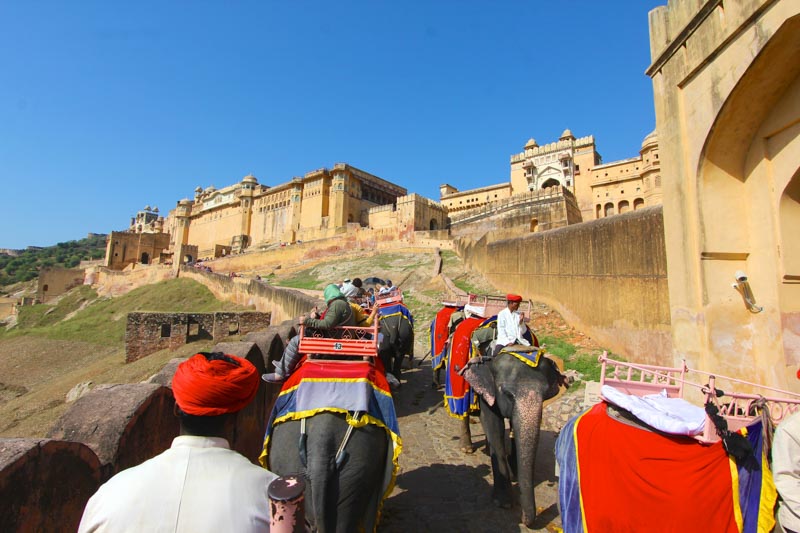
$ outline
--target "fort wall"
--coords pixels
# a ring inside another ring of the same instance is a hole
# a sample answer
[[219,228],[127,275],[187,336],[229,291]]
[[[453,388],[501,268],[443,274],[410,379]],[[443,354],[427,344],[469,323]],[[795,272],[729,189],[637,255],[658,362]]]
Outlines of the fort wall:
[[84,270],[80,269],[46,268],[41,270],[38,277],[37,294],[37,301],[44,303],[60,295],[65,293],[71,289],[84,283]]
[[542,233],[497,240],[495,234],[489,233],[478,240],[462,237],[457,239],[456,250],[469,267],[479,271],[500,290],[521,293],[524,297],[544,302],[560,312],[569,323],[610,349],[640,363],[671,365],[670,316],[667,283],[663,220],[660,207],[653,207],[610,218],[578,224]]

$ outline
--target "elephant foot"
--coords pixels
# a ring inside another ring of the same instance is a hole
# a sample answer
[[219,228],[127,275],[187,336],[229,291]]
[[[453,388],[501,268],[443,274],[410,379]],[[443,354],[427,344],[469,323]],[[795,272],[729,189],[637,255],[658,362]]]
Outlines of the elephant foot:
[[391,373],[386,373],[386,378],[391,390],[395,390],[399,389],[401,385],[399,380]]
[[497,497],[493,497],[492,500],[493,503],[496,507],[504,509],[510,509],[512,505],[510,499],[502,499]]
[[522,514],[522,522],[525,527],[529,529],[534,529],[535,517],[536,516],[530,517],[523,509]]

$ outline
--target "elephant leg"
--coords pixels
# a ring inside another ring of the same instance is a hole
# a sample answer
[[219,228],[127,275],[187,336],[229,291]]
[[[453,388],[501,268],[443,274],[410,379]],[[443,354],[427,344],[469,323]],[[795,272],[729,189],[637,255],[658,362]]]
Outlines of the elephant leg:
[[467,454],[473,454],[474,450],[471,437],[470,421],[468,414],[463,420],[461,425],[459,438],[459,442],[461,451]]
[[393,365],[393,373],[399,380],[401,375],[402,369],[402,364],[404,355],[403,354],[399,347],[396,347],[394,354]]
[[496,406],[491,408],[482,398],[480,404],[480,417],[489,447],[492,466],[493,480],[492,500],[498,506],[504,508],[510,508],[512,503],[511,492],[511,476],[505,440],[505,425],[504,420]]
[[528,390],[522,396],[518,395],[514,404],[512,422],[517,454],[517,478],[520,491],[520,503],[522,510],[522,522],[527,528],[532,528],[536,515],[536,508],[534,488],[534,479],[535,463],[541,425],[543,405],[543,398],[541,392],[534,390]]

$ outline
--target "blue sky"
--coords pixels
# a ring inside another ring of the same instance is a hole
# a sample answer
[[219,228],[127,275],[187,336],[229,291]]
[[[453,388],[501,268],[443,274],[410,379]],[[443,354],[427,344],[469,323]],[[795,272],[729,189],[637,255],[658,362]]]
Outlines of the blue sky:
[[647,12],[666,1],[395,1],[111,2],[43,2],[0,1],[0,185],[4,201],[0,221],[0,248],[43,246],[127,228],[131,216],[146,205],[157,206],[164,215],[198,186],[224,188],[252,172],[262,184],[275,185],[318,168],[344,161],[437,201],[442,182],[464,189],[508,181],[510,154],[519,152],[530,136],[541,143],[554,141],[566,127],[577,136],[593,134],[605,162],[637,156],[643,137],[655,128],[651,81],[644,73],[650,61]]

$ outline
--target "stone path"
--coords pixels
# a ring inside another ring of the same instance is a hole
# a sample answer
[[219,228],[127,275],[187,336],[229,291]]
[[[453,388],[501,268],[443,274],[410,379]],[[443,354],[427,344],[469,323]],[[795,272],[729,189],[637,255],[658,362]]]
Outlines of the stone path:
[[[432,373],[429,358],[419,368],[404,371],[403,386],[395,396],[403,447],[400,462],[401,468],[394,491],[384,506],[379,533],[464,532],[505,532],[530,531],[519,522],[521,514],[518,502],[519,494],[515,484],[515,505],[509,510],[498,509],[491,502],[491,461],[484,451],[485,436],[479,422],[471,426],[473,442],[478,450],[470,456],[459,451],[457,438],[460,421],[449,416],[443,404],[443,392],[431,389]],[[582,404],[583,392],[563,395],[557,402],[547,407],[538,450],[535,476],[537,512],[536,531],[560,531],[561,522],[558,509],[557,480],[555,476],[554,445],[558,430]]]

